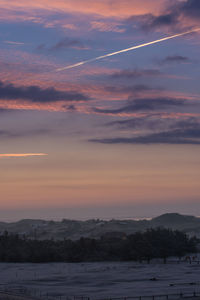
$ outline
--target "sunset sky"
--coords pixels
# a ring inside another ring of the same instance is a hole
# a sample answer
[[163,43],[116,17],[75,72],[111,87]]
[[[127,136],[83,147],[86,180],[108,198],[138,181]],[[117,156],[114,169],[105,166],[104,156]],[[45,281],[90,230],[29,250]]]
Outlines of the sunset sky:
[[163,42],[85,64],[75,68],[58,71],[68,66],[113,52],[157,40],[169,36],[200,28],[200,0],[194,0],[9,0],[0,0],[0,168],[0,222],[30,218],[58,219],[67,218],[83,219],[92,218],[118,218],[149,217],[168,212],[177,212],[189,214],[200,215],[200,76],[200,32],[195,32]]

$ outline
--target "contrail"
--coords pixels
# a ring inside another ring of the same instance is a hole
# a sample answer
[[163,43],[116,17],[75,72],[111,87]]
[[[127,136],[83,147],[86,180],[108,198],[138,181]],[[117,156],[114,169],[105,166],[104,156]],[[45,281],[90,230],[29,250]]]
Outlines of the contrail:
[[163,38],[150,42],[142,44],[125,49],[100,56],[87,60],[71,65],[56,69],[57,72],[73,68],[78,67],[85,64],[95,61],[103,59],[107,57],[113,56],[119,54],[130,51],[140,48],[148,46],[168,40],[188,34],[200,31],[200,28],[197,28],[186,32],[170,36]]

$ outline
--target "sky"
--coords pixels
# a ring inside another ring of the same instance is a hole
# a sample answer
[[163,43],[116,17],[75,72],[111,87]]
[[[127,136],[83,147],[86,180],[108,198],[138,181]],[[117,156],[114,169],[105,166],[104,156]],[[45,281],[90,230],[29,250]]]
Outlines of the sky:
[[66,67],[117,51],[200,28],[200,0],[56,0],[0,0],[0,210],[0,221],[11,221],[27,218],[60,219],[122,218],[150,217],[169,212],[178,212],[186,214],[200,215],[200,118],[200,87],[199,83],[200,67],[200,32],[195,32],[135,50],[108,57],[69,69]]

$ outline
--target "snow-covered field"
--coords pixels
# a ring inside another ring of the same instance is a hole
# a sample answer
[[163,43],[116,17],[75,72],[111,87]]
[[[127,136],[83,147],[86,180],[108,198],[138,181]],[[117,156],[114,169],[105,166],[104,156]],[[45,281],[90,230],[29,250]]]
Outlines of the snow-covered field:
[[174,293],[200,291],[200,265],[195,262],[191,264],[185,262],[180,264],[174,263],[167,263],[166,265],[161,262],[156,262],[149,264],[143,264],[132,262],[123,263],[117,262],[106,262],[102,263],[54,263],[40,264],[0,263],[0,283],[4,288],[5,284],[10,289],[21,286],[37,293],[41,292],[43,294],[47,293],[53,296],[61,295],[66,296],[87,296],[95,299],[99,299],[113,297],[130,297],[147,295],[170,294]]

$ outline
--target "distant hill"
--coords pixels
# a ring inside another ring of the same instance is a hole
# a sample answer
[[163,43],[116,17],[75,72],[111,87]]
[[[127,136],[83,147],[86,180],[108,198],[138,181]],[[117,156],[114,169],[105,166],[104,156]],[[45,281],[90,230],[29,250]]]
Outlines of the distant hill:
[[107,221],[103,220],[95,219],[85,221],[71,220],[65,219],[59,222],[57,221],[51,221],[31,219],[26,219],[12,223],[0,222],[0,232],[9,231],[7,232],[17,233],[21,235],[25,235],[30,238],[34,238],[43,240],[46,239],[71,239],[75,240],[81,237],[88,237],[97,238],[106,234],[110,234],[115,233],[115,235],[122,232],[126,234],[130,234],[139,231],[143,231],[150,228],[163,227],[183,231],[190,235],[195,235],[200,238],[200,218],[192,216],[175,213],[168,213],[149,220],[111,220]]
[[169,214],[164,214],[151,220],[151,223],[158,226],[165,226],[174,228],[174,227],[178,229],[178,227],[184,226],[186,225],[190,227],[191,226],[196,225],[200,225],[200,218],[199,218],[192,216],[187,215],[183,215],[176,213],[167,213]]

